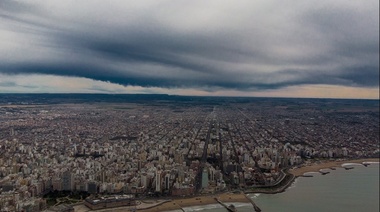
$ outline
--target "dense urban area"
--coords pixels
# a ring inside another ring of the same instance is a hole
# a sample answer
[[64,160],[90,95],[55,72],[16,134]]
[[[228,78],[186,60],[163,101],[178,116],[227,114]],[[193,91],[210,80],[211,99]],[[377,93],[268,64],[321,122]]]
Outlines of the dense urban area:
[[[0,207],[6,211],[44,211],[50,204],[49,195],[59,192],[76,192],[81,195],[76,201],[85,200],[87,206],[97,208],[96,202],[104,200],[117,202],[117,198],[141,198],[178,197],[216,193],[238,189],[275,185],[285,177],[284,169],[303,164],[306,160],[325,158],[358,158],[379,157],[379,100],[294,99],[262,98],[181,97],[169,96],[120,96],[113,98],[106,96],[65,95],[59,96],[39,95],[26,97],[3,95],[0,102]],[[56,198],[52,204],[59,205]]]

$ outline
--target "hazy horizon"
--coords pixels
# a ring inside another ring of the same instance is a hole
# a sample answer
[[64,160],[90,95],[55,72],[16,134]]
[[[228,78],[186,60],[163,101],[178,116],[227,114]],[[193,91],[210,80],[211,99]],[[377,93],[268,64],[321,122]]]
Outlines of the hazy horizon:
[[101,95],[108,96],[106,95],[113,96],[121,96],[125,95],[126,96],[131,95],[131,96],[135,95],[158,96],[181,97],[212,98],[245,98],[270,99],[312,99],[319,100],[317,99],[336,100],[361,100],[380,101],[380,99],[362,98],[345,98],[323,97],[299,97],[281,96],[277,97],[261,96],[225,96],[219,95],[221,96],[211,95],[206,96],[204,95],[186,95],[176,94],[154,93],[47,93],[49,92],[41,93],[24,93],[21,92],[17,93],[0,93],[0,95],[74,95],[72,96],[79,95]]

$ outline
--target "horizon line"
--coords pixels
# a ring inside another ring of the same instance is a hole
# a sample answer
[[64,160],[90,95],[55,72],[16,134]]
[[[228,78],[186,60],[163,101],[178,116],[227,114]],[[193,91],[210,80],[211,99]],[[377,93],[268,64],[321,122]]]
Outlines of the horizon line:
[[32,93],[17,92],[9,93],[4,93],[0,92],[0,95],[42,95],[40,94],[47,95],[162,95],[171,96],[192,97],[200,97],[233,98],[271,98],[282,99],[280,98],[287,99],[327,99],[348,100],[380,100],[380,98],[347,98],[341,97],[343,98],[335,97],[295,97],[287,96],[289,97],[267,96],[232,96],[210,95],[184,95],[178,94],[156,93],[100,93],[102,92],[96,93],[75,92],[73,93],[66,92],[48,93],[50,92]]

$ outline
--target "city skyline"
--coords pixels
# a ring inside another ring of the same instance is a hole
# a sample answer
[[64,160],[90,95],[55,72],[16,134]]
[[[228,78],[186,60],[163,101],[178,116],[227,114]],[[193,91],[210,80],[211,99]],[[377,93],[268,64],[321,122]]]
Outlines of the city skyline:
[[[247,193],[280,193],[293,186],[297,177],[311,177],[310,171],[315,171],[316,175],[326,175],[338,169],[350,170],[357,166],[375,166],[369,162],[379,162],[379,100],[269,98],[193,97],[158,95],[25,94],[0,94],[0,112],[3,123],[0,128],[0,207],[6,211],[22,211],[28,208],[32,211],[88,211],[117,207],[125,211],[137,209],[143,211],[168,211],[191,206],[218,203],[229,209],[230,203],[250,203],[247,211],[260,211],[261,204],[255,205],[256,199]],[[368,207],[368,200],[362,203]]]
[[282,3],[271,1],[242,2],[214,1],[189,3],[184,1],[114,1],[106,3],[100,1],[82,2],[35,1],[31,3],[26,1],[0,1],[0,93],[117,93],[160,94],[207,96],[297,97],[372,99],[379,99],[379,2],[372,0],[363,2],[332,1],[293,1]]

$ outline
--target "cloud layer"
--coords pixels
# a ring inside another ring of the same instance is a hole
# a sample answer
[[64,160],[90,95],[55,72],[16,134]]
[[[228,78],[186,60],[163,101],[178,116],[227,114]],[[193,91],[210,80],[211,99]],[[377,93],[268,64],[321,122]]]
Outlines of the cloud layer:
[[359,2],[338,0],[306,1],[293,0],[284,2],[274,1],[191,1],[63,1],[15,1],[1,0],[0,7],[0,71],[3,75],[27,74],[39,74],[78,77],[124,85],[170,89],[197,89],[207,91],[227,90],[248,91],[257,91],[307,85],[333,85],[351,87],[376,88],[379,84],[379,1],[373,0]]

